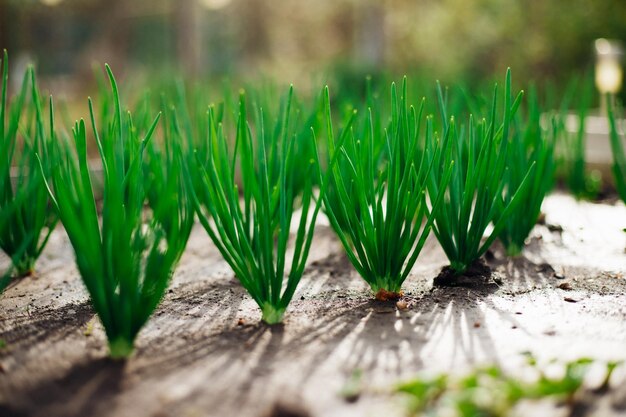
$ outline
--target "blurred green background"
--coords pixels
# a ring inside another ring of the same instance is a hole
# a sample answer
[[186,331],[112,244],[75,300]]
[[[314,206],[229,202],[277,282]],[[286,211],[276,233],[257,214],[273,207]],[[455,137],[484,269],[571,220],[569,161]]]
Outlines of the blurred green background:
[[41,78],[69,95],[80,91],[91,78],[93,64],[107,62],[122,76],[181,71],[189,77],[242,76],[265,76],[296,83],[307,83],[314,74],[332,71],[358,77],[383,70],[396,74],[420,74],[431,79],[462,80],[469,83],[501,76],[507,66],[512,67],[516,80],[565,80],[570,74],[593,68],[593,40],[599,37],[626,39],[626,0],[258,0],[0,0],[0,48],[8,48],[14,68],[35,61]]

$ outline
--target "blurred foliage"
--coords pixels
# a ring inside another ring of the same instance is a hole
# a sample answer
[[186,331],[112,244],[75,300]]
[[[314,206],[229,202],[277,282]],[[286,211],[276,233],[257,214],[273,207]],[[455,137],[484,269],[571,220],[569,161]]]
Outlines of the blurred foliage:
[[592,59],[592,41],[598,37],[611,37],[621,39],[626,38],[626,27],[623,23],[626,16],[626,3],[612,0],[599,0],[590,8],[588,2],[580,0],[538,0],[512,1],[490,0],[444,0],[440,1],[399,2],[406,5],[411,4],[416,5],[414,13],[405,13],[395,8],[391,9],[388,28],[396,33],[390,36],[406,43],[393,55],[399,64],[406,62],[416,65],[423,65],[428,69],[447,76],[471,78],[492,74],[494,70],[501,71],[510,66],[524,78],[535,77],[542,75],[556,76],[583,66]]
[[521,79],[562,78],[587,67],[593,60],[592,41],[599,37],[626,39],[626,2],[614,0],[595,0],[592,7],[584,0],[388,0],[384,2],[372,0],[318,0],[314,2],[251,0],[97,0],[0,0],[0,48],[8,48],[14,57],[24,52],[39,62],[43,74],[73,74],[89,68],[92,60],[112,62],[149,71],[166,67],[180,67],[194,74],[256,74],[260,72],[285,77],[299,84],[309,81],[311,70],[342,67],[346,75],[353,74],[358,81],[364,73],[374,73],[384,68],[395,73],[433,74],[444,80],[463,79],[470,83],[502,72],[511,66]]
[[[445,374],[430,378],[417,378],[403,383],[396,387],[397,391],[407,395],[409,415],[459,417],[508,417],[518,415],[518,405],[525,401],[534,401],[546,399],[565,403],[570,409],[572,416],[575,405],[585,393],[585,382],[590,366],[594,364],[594,360],[583,358],[562,364],[555,361],[548,365],[558,368],[559,372],[555,375],[550,374],[545,370],[546,366],[539,366],[535,358],[528,353],[526,373],[534,376],[528,379],[519,379],[511,376],[495,365],[477,369],[462,377],[457,377]],[[600,385],[594,389],[596,393],[606,392],[610,387],[611,379],[614,369],[622,364],[616,361],[603,364],[605,368],[604,377]],[[525,403],[523,416],[527,413],[529,403]]]

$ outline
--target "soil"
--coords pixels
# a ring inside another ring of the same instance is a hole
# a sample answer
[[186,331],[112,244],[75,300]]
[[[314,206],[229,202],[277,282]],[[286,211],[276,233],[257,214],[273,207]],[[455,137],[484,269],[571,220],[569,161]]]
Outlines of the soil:
[[[403,300],[378,302],[352,268],[325,220],[321,218],[307,269],[282,326],[261,325],[259,309],[246,294],[201,227],[196,227],[165,299],[136,341],[136,352],[126,363],[108,361],[104,333],[92,309],[73,262],[73,254],[62,228],[55,231],[38,267],[38,275],[15,282],[0,298],[0,338],[6,345],[0,349],[0,416],[114,416],[118,417],[215,416],[404,416],[404,397],[391,394],[394,384],[411,377],[442,372],[463,373],[483,364],[498,364],[511,373],[521,372],[526,352],[532,352],[539,361],[571,360],[589,356],[601,361],[626,359],[626,208],[622,203],[606,204],[577,203],[566,195],[551,195],[544,204],[545,224],[535,227],[523,257],[508,260],[496,244],[486,262],[492,274],[469,285],[449,287],[433,286],[433,280],[448,262],[435,240],[429,240],[404,287]],[[626,413],[626,371],[621,367],[607,393],[592,395],[574,410],[552,402],[520,410],[523,416],[617,416]],[[355,375],[359,374],[358,389],[354,393]],[[344,395],[349,384],[351,395]]]
[[486,260],[494,260],[495,258],[491,251],[484,259],[478,259],[468,266],[464,272],[460,274],[449,266],[443,267],[440,273],[433,279],[433,285],[437,287],[452,287],[459,286],[472,288],[472,287],[488,285],[497,285],[501,284],[500,279],[494,276],[490,267],[486,264]]

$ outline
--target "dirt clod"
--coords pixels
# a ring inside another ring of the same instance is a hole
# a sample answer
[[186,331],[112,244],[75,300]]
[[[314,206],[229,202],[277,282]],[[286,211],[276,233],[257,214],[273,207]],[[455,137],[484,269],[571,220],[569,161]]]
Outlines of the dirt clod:
[[545,225],[546,221],[546,215],[544,212],[540,212],[536,223],[539,225]]
[[554,274],[555,271],[553,267],[548,263],[542,263],[538,265],[535,267],[536,272],[551,274]]
[[571,291],[573,288],[569,282],[564,282],[560,284],[556,287],[562,290],[569,291]]
[[559,225],[553,224],[546,224],[546,226],[550,232],[554,232],[561,233],[563,232],[563,227]]
[[408,303],[404,300],[400,300],[396,302],[396,306],[398,310],[403,311],[408,309]]
[[402,291],[398,292],[386,291],[388,290],[383,289],[379,289],[375,296],[376,300],[381,301],[395,301],[401,299],[404,295]]
[[482,287],[497,287],[498,283],[494,279],[491,268],[481,259],[479,259],[469,266],[464,272],[460,274],[454,270],[449,266],[445,266],[433,281],[433,285],[437,287],[461,287],[476,288],[478,289]]
[[270,411],[263,416],[265,417],[310,417],[310,413],[299,405],[288,403],[276,402]]

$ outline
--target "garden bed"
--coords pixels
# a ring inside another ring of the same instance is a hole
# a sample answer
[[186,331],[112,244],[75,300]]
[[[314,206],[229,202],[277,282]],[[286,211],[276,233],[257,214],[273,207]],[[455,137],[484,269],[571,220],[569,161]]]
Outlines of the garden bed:
[[[55,231],[38,265],[39,275],[11,285],[0,299],[0,337],[5,345],[0,351],[0,416],[262,416],[266,415],[359,416],[405,415],[403,396],[390,394],[395,384],[418,374],[462,373],[482,364],[496,364],[515,374],[525,361],[524,352],[531,352],[540,360],[567,360],[589,357],[600,360],[626,360],[626,232],[626,208],[623,203],[609,204],[576,203],[570,196],[554,194],[544,201],[545,225],[536,226],[523,258],[507,260],[496,245],[486,260],[495,273],[469,287],[433,288],[432,280],[448,261],[432,235],[404,287],[406,305],[374,301],[366,284],[351,267],[324,217],[319,219],[307,269],[281,326],[262,325],[258,308],[242,288],[202,228],[197,224],[165,299],[139,335],[133,357],[126,363],[108,361],[106,339],[73,262],[73,253],[62,228]],[[590,397],[583,415],[622,416],[626,409],[626,378],[623,369],[614,376],[618,382],[607,394]],[[544,404],[539,413],[534,408],[530,415],[568,415],[569,410],[557,404]],[[355,380],[355,372],[362,372],[358,389],[345,398],[346,385]]]

